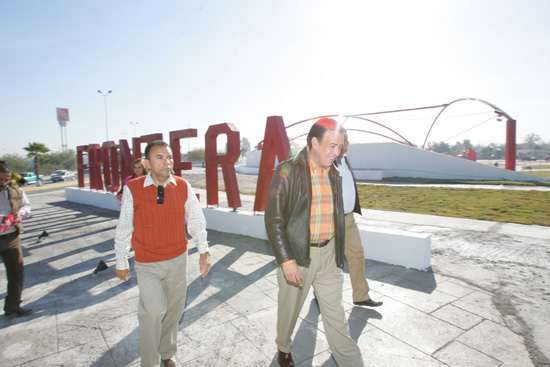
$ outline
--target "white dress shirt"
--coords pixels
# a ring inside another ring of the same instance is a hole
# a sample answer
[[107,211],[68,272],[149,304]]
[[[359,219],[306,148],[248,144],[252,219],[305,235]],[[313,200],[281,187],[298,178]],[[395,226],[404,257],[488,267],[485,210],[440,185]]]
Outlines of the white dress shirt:
[[340,172],[340,176],[342,177],[342,188],[344,208],[344,213],[347,214],[352,213],[355,207],[356,201],[356,197],[355,185],[352,174],[346,161],[346,156],[343,156],[341,160],[341,164],[337,165]]
[[[7,187],[0,192],[0,220],[5,216],[13,213],[12,209],[11,204],[8,198],[8,189]],[[29,201],[24,191],[20,188],[21,194],[21,205],[19,210],[19,214],[22,219],[26,218],[30,215],[31,211],[31,206]],[[14,226],[13,226],[1,235],[9,234],[14,232],[18,229]]]
[[[120,215],[115,234],[116,269],[121,270],[129,268],[128,258],[134,226],[133,222],[134,218],[133,196],[129,187],[125,185],[123,191]],[[201,254],[208,251],[206,223],[200,204],[190,184],[186,180],[188,192],[187,199],[185,206],[185,217],[187,224],[187,230],[195,242],[198,250]],[[149,172],[144,181],[144,187],[151,185],[156,185]],[[171,174],[164,186],[172,183],[178,185]]]

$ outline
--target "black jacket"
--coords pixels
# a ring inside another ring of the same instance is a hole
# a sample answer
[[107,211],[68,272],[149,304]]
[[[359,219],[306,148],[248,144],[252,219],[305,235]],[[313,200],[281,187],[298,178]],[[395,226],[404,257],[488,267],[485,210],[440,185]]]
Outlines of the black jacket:
[[[310,263],[310,221],[312,194],[308,152],[307,148],[303,148],[296,156],[279,164],[274,173],[269,190],[265,212],[265,222],[267,234],[278,264],[295,259],[298,265],[307,267]],[[334,220],[336,250],[335,262],[341,269],[344,265],[344,247],[345,231],[342,193],[341,192],[341,178],[335,164],[329,168],[329,178],[332,191],[334,210],[333,216]]]

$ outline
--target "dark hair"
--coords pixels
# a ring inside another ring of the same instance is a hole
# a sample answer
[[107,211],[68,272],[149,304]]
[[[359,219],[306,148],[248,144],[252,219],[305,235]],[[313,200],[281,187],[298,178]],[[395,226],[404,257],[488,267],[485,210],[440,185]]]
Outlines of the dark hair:
[[307,144],[308,148],[312,149],[312,140],[315,136],[320,143],[322,140],[324,135],[327,130],[337,131],[343,134],[344,130],[342,126],[333,118],[321,118],[312,126],[308,134],[307,139]]
[[7,162],[5,161],[1,161],[0,164],[0,174],[10,174],[12,173],[10,168]]
[[[149,156],[150,150],[155,146],[162,146],[166,147],[170,145],[164,141],[160,140],[156,140],[149,143],[148,144],[146,147],[145,152],[145,159],[150,159]],[[132,167],[133,169],[133,166]]]

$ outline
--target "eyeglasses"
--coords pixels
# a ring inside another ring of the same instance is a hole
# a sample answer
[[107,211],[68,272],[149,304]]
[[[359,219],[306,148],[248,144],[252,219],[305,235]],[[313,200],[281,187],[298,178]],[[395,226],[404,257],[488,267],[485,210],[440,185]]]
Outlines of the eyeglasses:
[[160,186],[160,185],[156,188],[158,188],[157,199],[157,204],[163,204],[164,202],[164,186]]

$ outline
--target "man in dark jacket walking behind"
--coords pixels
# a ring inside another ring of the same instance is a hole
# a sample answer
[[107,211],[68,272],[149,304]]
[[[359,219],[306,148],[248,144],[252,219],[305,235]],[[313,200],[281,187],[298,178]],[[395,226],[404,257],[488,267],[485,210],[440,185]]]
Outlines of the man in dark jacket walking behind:
[[354,305],[360,306],[377,307],[383,304],[383,302],[373,300],[369,294],[370,289],[367,281],[365,277],[365,259],[364,252],[358,227],[354,217],[354,213],[362,214],[358,195],[355,177],[349,161],[346,155],[349,143],[347,132],[344,132],[344,146],[336,162],[342,178],[342,188],[345,218],[345,256],[347,261],[353,292],[352,296]]
[[316,293],[329,346],[338,365],[347,367],[364,366],[361,353],[357,345],[350,336],[349,327],[343,305],[344,225],[344,218],[340,175],[334,163],[344,145],[343,130],[334,119],[322,118],[311,128],[307,138],[307,147],[303,149],[294,157],[280,164],[275,171],[270,187],[265,212],[265,224],[270,243],[279,266],[277,270],[279,290],[278,301],[277,335],[276,342],[278,349],[278,362],[280,366],[295,366],[291,353],[292,335],[302,306],[312,285]]

